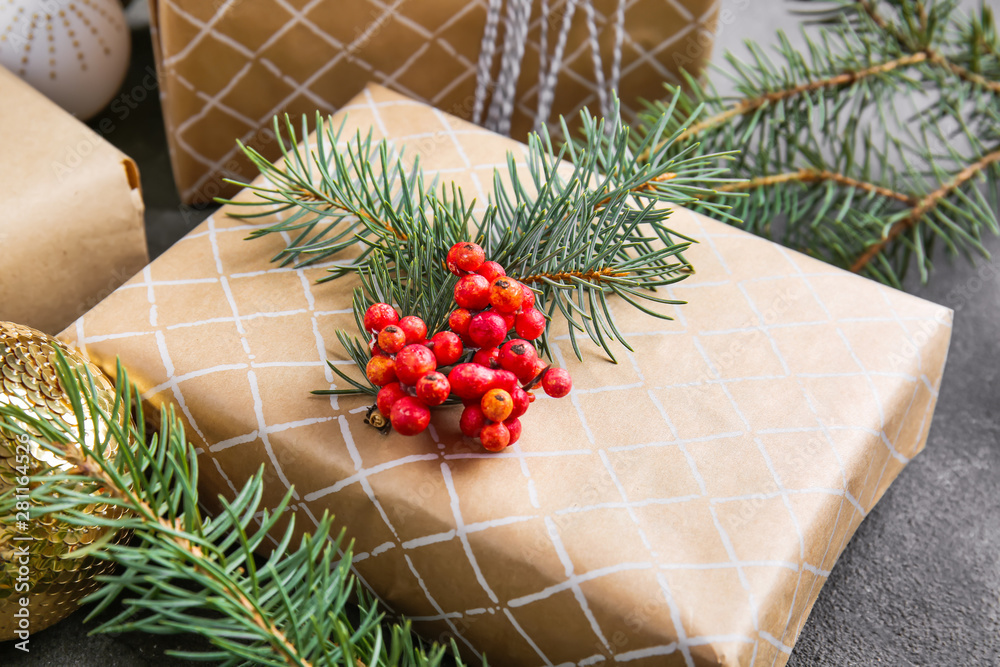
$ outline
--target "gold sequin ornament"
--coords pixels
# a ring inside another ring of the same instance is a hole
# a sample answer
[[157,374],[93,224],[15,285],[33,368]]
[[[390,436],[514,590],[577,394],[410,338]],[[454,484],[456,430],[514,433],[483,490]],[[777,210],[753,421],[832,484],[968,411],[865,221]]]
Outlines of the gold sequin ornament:
[[[93,577],[111,568],[110,564],[92,557],[67,558],[75,551],[105,535],[106,528],[76,526],[57,521],[51,516],[26,516],[19,511],[17,515],[0,518],[0,640],[23,639],[52,625],[76,609],[79,600],[99,587]],[[56,349],[61,349],[70,366],[78,369],[89,368],[98,389],[97,404],[109,414],[114,408],[114,388],[99,369],[58,341],[34,329],[0,321],[0,403],[26,408],[41,408],[57,420],[77,428],[77,421],[70,401],[56,374]],[[23,473],[34,475],[50,471],[68,471],[75,465],[31,441],[0,430],[0,494],[13,487],[18,495],[23,494]],[[121,516],[118,508],[100,502],[95,502],[83,511],[98,516]],[[104,455],[113,461],[117,451],[113,442]],[[89,434],[99,427],[88,418],[85,427]],[[29,508],[31,501],[25,500],[18,510]]]

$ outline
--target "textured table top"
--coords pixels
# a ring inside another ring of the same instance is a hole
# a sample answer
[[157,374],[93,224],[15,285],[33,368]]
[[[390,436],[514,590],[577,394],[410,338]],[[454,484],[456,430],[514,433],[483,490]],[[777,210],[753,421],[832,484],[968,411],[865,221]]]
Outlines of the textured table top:
[[[989,238],[986,244],[995,258],[973,266],[940,258],[932,286],[911,282],[908,291],[956,310],[951,351],[927,448],[908,466],[860,527],[833,570],[788,662],[790,666],[835,665],[1000,665],[1000,347],[1000,238]],[[81,611],[54,627],[33,637],[29,656],[15,650],[11,643],[0,644],[0,665],[108,667],[169,666],[187,664],[164,656],[164,650],[192,648],[187,637],[158,637],[142,634],[88,637]],[[114,117],[116,128],[107,138],[138,161],[142,174],[151,255],[157,255],[209,214],[180,206],[173,186],[160,111],[153,95],[124,118]],[[732,12],[733,20],[722,25],[715,62],[721,62],[721,48],[738,49],[740,41],[748,38],[767,43],[778,26],[794,31],[795,20],[782,5],[772,4],[765,13],[743,0],[724,0],[721,5]],[[135,55],[125,90],[139,84],[152,64],[148,32],[138,31],[133,35]],[[1000,0],[986,0],[998,12]]]

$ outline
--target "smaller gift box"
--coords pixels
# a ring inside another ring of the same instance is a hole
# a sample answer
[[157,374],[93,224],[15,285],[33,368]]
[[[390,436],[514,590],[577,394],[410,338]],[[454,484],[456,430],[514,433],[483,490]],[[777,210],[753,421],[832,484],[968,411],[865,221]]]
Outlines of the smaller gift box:
[[[539,399],[525,418],[523,440],[500,454],[486,453],[457,430],[460,407],[437,412],[431,431],[416,437],[385,436],[363,422],[370,397],[311,397],[309,391],[336,385],[325,359],[350,365],[334,334],[338,328],[353,330],[352,278],[319,285],[324,266],[297,269],[269,264],[283,242],[274,235],[252,242],[243,241],[252,227],[219,211],[62,335],[111,373],[118,355],[152,404],[177,403],[201,455],[204,497],[232,496],[263,463],[270,507],[293,486],[297,526],[308,531],[325,510],[333,512],[355,542],[354,571],[375,593],[432,639],[453,635],[468,654],[484,653],[494,664],[783,665],[836,559],[864,517],[926,440],[950,337],[950,310],[867,280],[678,207],[669,218],[673,228],[700,241],[685,253],[697,272],[664,292],[687,302],[666,322],[614,302],[615,317],[634,349],[615,366],[594,345],[583,345],[584,364],[576,360],[564,328],[552,330],[556,361],[570,369],[576,386],[568,399]],[[482,202],[509,150],[519,160],[526,147],[379,87],[372,85],[348,105],[344,137],[373,130]]]
[[[281,0],[241,0],[234,2],[195,0],[150,0],[153,35],[174,174],[183,202],[205,202],[237,192],[224,178],[251,179],[252,167],[235,145],[238,138],[271,159],[281,156],[270,125],[275,114],[330,113],[348,103],[372,80],[465,119],[474,118],[477,95],[485,95],[487,106],[498,86],[500,63],[516,82],[512,103],[511,134],[522,138],[533,128],[544,78],[555,94],[549,104],[552,120],[563,114],[572,123],[581,107],[598,108],[612,86],[619,92],[625,112],[642,109],[639,100],[661,98],[664,83],[681,84],[683,70],[696,76],[710,59],[718,4],[710,0],[525,0],[444,0],[382,3],[371,0],[344,0],[290,4]],[[494,57],[487,63],[481,62],[481,49],[488,34]],[[513,24],[523,24],[524,34],[509,28]],[[486,64],[490,84],[479,71]]]
[[0,201],[4,205],[0,218],[0,320],[16,321],[54,335],[105,298],[148,262],[138,168],[132,160],[10,72],[0,67]]

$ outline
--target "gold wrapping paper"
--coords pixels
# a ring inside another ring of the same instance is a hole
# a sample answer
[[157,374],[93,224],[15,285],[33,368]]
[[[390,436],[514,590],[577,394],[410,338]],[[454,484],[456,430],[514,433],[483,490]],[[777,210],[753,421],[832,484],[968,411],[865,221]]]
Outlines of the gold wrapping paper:
[[[256,173],[235,147],[238,138],[273,159],[281,155],[269,127],[275,114],[331,113],[349,101],[371,80],[463,118],[471,118],[479,56],[489,0],[397,0],[385,3],[368,0],[289,2],[282,0],[238,0],[234,2],[206,2],[202,0],[150,0],[156,55],[175,179],[184,202],[205,202],[237,191],[221,178],[251,179]],[[639,108],[639,98],[662,98],[664,82],[679,83],[681,69],[697,74],[710,56],[717,6],[713,0],[641,0],[626,3],[619,89],[627,116]],[[583,105],[598,108],[597,80],[592,59],[586,15],[582,1],[574,12],[551,119],[565,114],[572,122]],[[518,86],[511,135],[522,139],[533,126],[540,67],[542,10],[540,0],[535,0]],[[614,19],[619,0],[592,0],[605,77],[609,77],[615,40]],[[569,2],[550,0],[546,52],[551,54]]]
[[[495,665],[611,664],[782,665],[835,561],[859,524],[926,439],[950,336],[950,310],[853,275],[681,208],[670,218],[674,228],[701,241],[687,253],[698,272],[666,292],[690,303],[675,309],[672,323],[614,304],[618,321],[636,349],[614,366],[592,345],[581,365],[557,328],[557,358],[573,375],[575,388],[569,399],[538,399],[523,419],[525,436],[516,446],[498,455],[486,453],[458,432],[459,409],[436,411],[430,432],[418,437],[384,436],[363,422],[370,399],[310,396],[310,390],[335,385],[324,358],[346,361],[333,333],[352,326],[350,281],[314,285],[324,267],[295,270],[268,264],[281,240],[243,241],[250,227],[221,210],[63,334],[108,371],[119,356],[152,403],[177,402],[201,451],[205,497],[232,496],[263,462],[271,505],[294,484],[293,510],[306,530],[329,508],[355,541],[354,570],[378,595],[432,639],[453,633],[467,652],[485,652]],[[386,136],[481,202],[508,150],[521,157],[524,147],[375,85],[347,104],[347,137],[358,129]]]
[[103,139],[11,73],[0,67],[0,292],[0,319],[21,323],[54,335],[101,301],[148,262],[138,170],[134,162]]

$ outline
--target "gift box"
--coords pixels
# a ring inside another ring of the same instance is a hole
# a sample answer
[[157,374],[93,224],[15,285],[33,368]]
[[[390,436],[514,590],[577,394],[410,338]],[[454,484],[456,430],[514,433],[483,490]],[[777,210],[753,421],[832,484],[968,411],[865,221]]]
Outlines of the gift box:
[[[608,88],[619,90],[627,116],[639,107],[639,98],[662,98],[663,83],[681,83],[681,69],[696,75],[710,56],[717,5],[713,0],[646,0],[624,3],[613,0],[490,0],[380,3],[370,0],[294,3],[266,0],[209,3],[202,0],[151,0],[151,19],[168,136],[176,183],[185,203],[203,202],[236,193],[222,178],[248,179],[256,175],[235,144],[238,138],[271,159],[280,156],[270,125],[275,114],[331,113],[349,101],[371,80],[464,118],[476,117],[477,86],[486,97],[477,118],[486,121],[494,87],[508,89],[498,81],[501,61],[517,81],[511,130],[519,138],[533,127],[540,104],[541,73],[553,70],[554,100],[543,102],[553,121],[561,114],[572,120],[585,104],[596,110],[609,103]],[[523,40],[507,45],[507,26],[521,25]],[[494,58],[481,66],[480,55],[485,33]]]
[[[366,585],[431,639],[454,636],[469,655],[484,653],[494,664],[783,665],[830,570],[862,520],[926,440],[948,347],[951,311],[838,269],[679,207],[670,215],[671,227],[700,241],[685,253],[697,272],[664,292],[687,302],[666,322],[615,302],[612,307],[633,348],[616,366],[594,345],[583,345],[583,363],[574,357],[565,329],[553,328],[555,359],[571,371],[576,386],[568,399],[537,401],[523,419],[524,437],[499,455],[485,452],[457,430],[459,407],[436,411],[430,432],[411,438],[384,434],[364,421],[371,397],[313,397],[310,390],[339,386],[325,359],[351,367],[334,331],[354,328],[351,278],[318,285],[324,266],[297,269],[269,264],[282,242],[274,236],[245,242],[250,226],[221,210],[62,334],[109,373],[120,358],[151,404],[177,403],[201,458],[204,497],[233,496],[262,464],[270,507],[293,486],[298,529],[307,531],[329,509],[354,541],[353,569]],[[495,166],[524,155],[525,147],[382,88],[372,85],[342,110],[346,135],[371,129],[483,202]]]
[[0,230],[0,320],[17,321],[54,335],[101,301],[148,262],[138,168],[132,160],[7,70],[0,67],[0,199],[3,203]]

